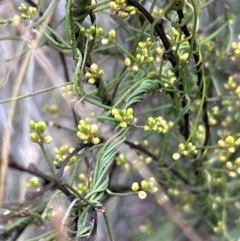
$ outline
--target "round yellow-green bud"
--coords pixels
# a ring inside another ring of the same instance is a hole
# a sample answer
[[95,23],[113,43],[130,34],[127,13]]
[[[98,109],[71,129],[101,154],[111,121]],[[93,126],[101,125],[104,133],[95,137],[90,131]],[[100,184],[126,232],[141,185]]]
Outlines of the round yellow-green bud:
[[98,131],[98,126],[96,124],[92,124],[94,125],[91,125],[91,128],[90,133],[92,134],[96,134]]
[[235,141],[234,137],[232,136],[228,136],[225,140],[226,143],[230,145],[233,145]]
[[131,186],[132,191],[137,191],[139,188],[139,184],[137,182],[133,182]]
[[140,191],[138,194],[139,199],[143,200],[144,199],[147,197],[147,193],[144,191]]
[[84,173],[80,173],[79,175],[79,179],[82,180],[86,180],[86,175]]
[[146,60],[147,63],[149,63],[153,62],[154,58],[152,57],[148,57]]
[[156,125],[155,124],[156,122],[154,118],[153,117],[149,117],[147,120],[147,124],[150,126]]
[[88,72],[86,72],[85,75],[86,78],[88,79],[92,78],[92,73]]
[[118,114],[119,116],[119,110],[115,108],[111,110],[112,115],[114,116]]
[[103,34],[103,28],[99,27],[96,29],[96,33],[98,36]]
[[229,160],[226,164],[226,168],[228,169],[232,169],[233,167],[233,165]]
[[144,60],[144,56],[143,56],[139,54],[136,55],[137,62],[142,62]]
[[89,139],[89,135],[85,134],[81,132],[77,132],[77,136],[78,136],[80,140],[85,141],[87,141]]
[[123,19],[127,18],[129,14],[128,13],[123,11],[119,11],[118,14],[118,16],[122,19]]
[[38,124],[38,129],[42,132],[44,132],[46,129],[46,123],[44,121],[40,121]]
[[101,41],[101,42],[103,45],[107,45],[109,41],[108,40],[107,38],[103,38]]
[[100,76],[100,77],[104,75],[104,70],[99,70],[98,72],[98,76]]
[[81,33],[84,34],[86,33],[86,29],[83,27],[81,27],[80,30]]
[[239,167],[240,167],[240,157],[239,157],[235,160],[235,164]]
[[126,112],[126,116],[132,116],[133,114],[133,109],[132,108],[128,108]]
[[120,124],[120,125],[122,128],[126,128],[127,127],[127,123],[125,121],[121,121]]
[[112,1],[109,3],[109,8],[114,11],[116,10],[118,6],[117,6],[116,2]]
[[146,165],[147,164],[151,163],[152,159],[151,157],[147,157],[145,160]]
[[156,181],[154,177],[150,177],[148,181],[148,184],[152,186],[155,185],[156,185]]
[[120,114],[115,114],[114,117],[116,121],[122,121],[123,118],[122,117]]
[[32,142],[38,142],[39,138],[39,135],[36,133],[33,133],[29,134],[29,137]]
[[108,33],[110,39],[115,39],[116,35],[116,31],[113,29],[109,31],[109,35]]
[[26,12],[27,11],[27,7],[26,4],[23,3],[22,2],[18,8],[20,12]]
[[89,80],[88,78],[88,83],[92,85],[94,85],[96,81],[94,78],[90,78]]
[[226,147],[225,146],[225,142],[223,140],[219,140],[218,142],[218,146],[222,148]]
[[132,69],[134,72],[138,72],[139,71],[139,67],[135,65],[135,67],[134,65]]
[[35,130],[35,123],[36,125],[35,121],[31,120],[30,119],[29,124],[30,129]]
[[132,6],[128,6],[125,8],[125,12],[126,11],[129,13],[135,10],[136,9]]
[[92,144],[96,145],[100,143],[100,139],[97,137],[92,138],[92,142],[91,140]]
[[71,168],[70,165],[66,165],[64,169],[65,172],[70,171]]
[[98,65],[94,63],[90,66],[91,73],[92,72],[93,73],[97,73],[98,69]]
[[79,122],[80,125],[82,126],[86,126],[87,124],[85,120],[81,119]]
[[146,190],[147,188],[148,190],[148,182],[146,180],[142,180],[144,181],[141,181],[141,185],[142,189]]
[[180,143],[178,148],[180,151],[184,151],[185,149],[185,145],[182,143]]
[[144,126],[144,130],[145,132],[149,132],[150,131],[150,127],[148,126]]
[[42,141],[46,144],[48,144],[52,142],[52,137],[51,136],[47,136],[43,138],[45,139]]
[[125,2],[125,0],[115,0],[116,3],[120,5],[123,5]]
[[125,61],[125,66],[129,67],[131,65],[131,61],[130,58],[126,58]]
[[147,38],[146,44],[148,48],[149,47],[152,46],[153,42],[152,42],[151,38]]
[[179,160],[180,158],[180,154],[178,153],[174,153],[172,157],[174,160]]
[[28,13],[32,16],[34,16],[36,14],[37,10],[35,7],[29,7],[28,9]]

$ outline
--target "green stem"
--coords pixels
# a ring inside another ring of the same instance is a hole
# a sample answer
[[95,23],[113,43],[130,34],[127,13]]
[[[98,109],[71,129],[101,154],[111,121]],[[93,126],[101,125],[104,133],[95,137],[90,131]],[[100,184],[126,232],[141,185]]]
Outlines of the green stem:
[[55,172],[51,161],[50,160],[48,155],[46,151],[43,143],[41,143],[40,146],[41,149],[47,163],[48,167],[50,171],[53,176],[54,178],[55,176]]

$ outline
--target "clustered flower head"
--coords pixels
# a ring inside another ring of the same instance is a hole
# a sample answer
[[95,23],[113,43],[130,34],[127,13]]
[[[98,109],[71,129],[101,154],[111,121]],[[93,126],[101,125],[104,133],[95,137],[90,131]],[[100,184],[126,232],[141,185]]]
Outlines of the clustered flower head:
[[138,47],[137,49],[138,53],[136,55],[136,59],[139,65],[153,62],[154,58],[151,56],[150,55],[150,48],[152,45],[153,44],[150,38],[149,38],[144,42],[140,42],[138,43]]
[[238,35],[238,40],[237,42],[235,41],[231,43],[231,60],[234,61],[240,57],[240,35]]
[[201,142],[203,140],[205,132],[205,127],[202,125],[198,125],[197,130],[196,128],[196,133],[195,134],[198,141]]
[[96,37],[100,37],[103,33],[104,32],[103,29],[104,28],[92,26],[90,28],[86,29],[85,27],[81,27],[80,30],[81,33],[90,40],[93,40],[94,38],[94,34]]
[[[67,156],[68,155],[75,149],[73,148],[71,148],[66,145],[65,145],[63,146],[62,146],[58,148],[54,148],[54,151],[56,155],[55,154],[55,158],[54,162],[53,162],[56,167],[60,165],[59,164],[63,163],[62,162]],[[73,165],[76,161],[76,156],[72,156],[74,157],[70,158],[69,163],[66,165],[65,170],[66,171],[70,169],[71,165]]]
[[29,19],[33,17],[34,17],[35,13],[36,15],[37,9],[34,7],[28,7],[23,3],[22,2],[18,8],[21,13],[21,17],[25,19]]
[[178,148],[180,153],[186,156],[192,155],[196,155],[198,152],[198,151],[195,145],[191,142],[190,142],[186,144],[180,143]]
[[220,139],[218,142],[218,146],[227,151],[231,153],[234,153],[235,151],[235,147],[238,147],[240,144],[240,138],[235,139],[235,137],[230,135],[226,137],[225,140]]
[[119,121],[119,123],[122,128],[126,128],[129,122],[132,122],[134,120],[133,109],[131,108],[126,109],[122,110],[121,110],[114,108],[111,112],[114,118],[118,123]]
[[172,156],[173,159],[175,160],[179,160],[179,159],[181,155],[188,156],[193,156],[197,154],[198,152],[197,148],[196,147],[192,142],[188,142],[187,144],[181,143],[180,143],[178,148],[178,152],[174,153]]
[[133,15],[136,14],[136,10],[135,7],[131,6],[127,6],[126,2],[124,1],[126,0],[114,0],[109,3],[109,7],[114,13],[116,15],[120,18],[123,19],[127,18],[129,15],[129,14]]
[[97,79],[98,79],[104,75],[104,70],[99,70],[99,68],[97,64],[93,63],[90,67],[89,71],[86,72],[85,76],[88,80],[88,83],[91,84],[95,84]]
[[162,116],[158,116],[160,117],[154,117],[156,118],[150,117],[147,120],[146,126],[145,124],[144,129],[144,131],[148,132],[161,133],[167,133],[172,126],[173,126],[173,122],[168,122],[165,120],[164,120]]
[[79,176],[80,183],[78,184],[76,188],[78,192],[82,195],[87,193],[89,190],[90,187],[91,189],[91,185],[90,185],[92,181],[91,178],[87,178],[87,177],[84,173],[80,173]]
[[39,188],[40,186],[40,181],[38,177],[34,177],[30,178],[27,182],[27,187],[30,188]]
[[[148,181],[144,180],[141,181],[140,186],[138,182],[133,182],[131,186],[132,191],[134,192],[138,192],[138,195],[139,199],[145,199],[147,196],[147,192],[152,193],[156,193],[158,190],[157,184],[155,179],[153,178],[155,177],[150,177]],[[139,191],[141,185],[141,187],[142,190]]]
[[240,157],[236,158],[234,162],[230,161],[228,161],[225,163],[228,175],[231,177],[233,177],[233,178],[237,176],[237,174],[240,174]]
[[166,72],[167,73],[163,75],[164,77],[164,81],[163,86],[165,87],[169,87],[173,85],[176,80],[176,76],[175,75],[171,70],[167,70]]
[[36,122],[30,119],[29,124],[30,129],[34,131],[35,132],[30,133],[29,136],[29,137],[32,142],[37,142],[35,143],[41,144],[45,143],[46,144],[51,143],[52,139],[52,137],[50,136],[46,136],[45,137],[44,132],[46,129],[46,123],[43,121]]
[[63,97],[66,98],[70,98],[74,96],[75,96],[74,89],[74,88],[73,84],[68,84],[70,85],[67,85],[61,88],[62,94]]
[[84,121],[83,119],[81,120],[80,120],[78,125],[77,128],[78,129],[77,134],[78,138],[85,143],[91,143],[95,145],[100,143],[100,139],[97,134],[98,130],[98,126],[95,124],[88,124],[85,119]]
[[122,166],[123,167],[125,171],[129,171],[130,167],[130,166],[125,157],[122,153],[118,155],[117,155],[115,159],[116,163],[118,166]]
[[43,110],[45,112],[53,115],[54,118],[58,118],[59,117],[58,112],[58,105],[54,104],[52,105],[44,105]]

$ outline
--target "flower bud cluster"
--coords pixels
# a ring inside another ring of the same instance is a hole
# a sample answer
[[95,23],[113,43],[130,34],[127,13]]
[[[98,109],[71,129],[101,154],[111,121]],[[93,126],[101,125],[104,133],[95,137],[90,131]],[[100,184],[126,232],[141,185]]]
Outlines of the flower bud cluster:
[[72,84],[68,84],[70,85],[67,85],[61,88],[62,94],[63,97],[66,98],[70,98],[74,96],[75,95],[74,90],[74,86]]
[[237,176],[237,174],[240,174],[240,157],[236,158],[234,162],[230,161],[228,161],[225,163],[228,175],[233,178]]
[[129,122],[132,122],[134,120],[133,109],[131,108],[126,109],[122,110],[121,110],[114,108],[111,112],[115,120],[115,121],[119,122],[121,127],[124,128],[126,128]]
[[139,159],[145,164],[147,165],[151,163],[152,162],[152,158],[150,157],[144,157],[143,155],[139,155]]
[[178,148],[180,153],[186,156],[192,155],[196,155],[198,152],[198,151],[195,145],[194,146],[192,142],[188,142],[190,143],[187,143],[187,145],[182,143],[180,143]]
[[52,105],[44,105],[43,110],[45,112],[53,115],[54,118],[58,118],[59,117],[58,112],[58,105],[54,104]]
[[223,232],[225,228],[223,222],[222,221],[218,221],[217,226],[213,227],[214,234],[215,233],[222,233]]
[[169,70],[165,72],[167,73],[165,74],[164,75],[164,81],[163,86],[165,87],[169,87],[173,85],[176,80],[176,77],[174,73],[170,70]]
[[93,63],[90,67],[89,71],[86,72],[85,77],[88,79],[88,83],[91,84],[95,84],[97,79],[103,76],[104,74],[104,70],[99,70],[99,68],[97,64]]
[[83,119],[81,120],[80,120],[78,125],[77,128],[78,129],[77,134],[78,138],[85,143],[91,143],[95,145],[100,143],[100,139],[97,135],[98,130],[98,126],[95,124],[88,124],[85,119],[84,121]]
[[39,188],[40,186],[40,179],[37,177],[34,177],[30,178],[27,182],[27,187],[30,188]]
[[[157,184],[155,179],[152,177],[150,177],[148,181],[144,180],[141,181],[140,186],[138,182],[133,182],[131,186],[132,191],[137,192],[138,192],[138,195],[139,199],[145,199],[147,196],[147,192],[152,193],[156,193],[158,190]],[[141,186],[141,189],[143,190],[139,191],[139,190]]]
[[123,154],[118,154],[120,155],[117,155],[115,159],[116,163],[118,166],[122,166],[123,167],[125,171],[129,171],[130,170],[130,166],[125,157]]
[[145,132],[164,133],[167,133],[173,125],[173,122],[168,122],[168,124],[166,120],[164,120],[162,116],[158,116],[160,117],[154,117],[156,118],[150,117],[147,120],[146,126],[145,124],[144,129]]
[[52,139],[52,137],[50,136],[44,136],[44,132],[46,129],[46,123],[43,121],[36,122],[30,119],[29,124],[30,129],[34,131],[35,132],[30,133],[29,136],[29,137],[32,142],[37,142],[35,143],[41,144],[45,143],[46,144],[51,143]]
[[78,184],[76,188],[78,192],[82,195],[87,193],[89,192],[89,188],[92,186],[90,184],[92,180],[90,179],[92,178],[88,178],[84,173],[80,173],[79,176],[80,183]]
[[94,38],[94,34],[96,37],[100,37],[103,33],[103,31],[104,33],[103,28],[99,27],[96,27],[92,25],[90,28],[86,29],[85,27],[81,27],[80,30],[81,33],[90,40],[93,40]]
[[136,14],[136,10],[135,7],[131,6],[127,6],[125,2],[125,0],[114,0],[109,3],[109,8],[114,12],[114,16],[115,15],[122,19],[126,19],[129,15],[129,14],[133,15]]
[[[227,83],[224,84],[224,88],[228,90],[231,90],[236,88],[238,84],[237,83],[235,78],[231,75],[228,77]],[[237,92],[236,90],[236,93],[238,96]]]
[[175,160],[179,160],[179,159],[181,155],[188,156],[193,156],[197,154],[198,152],[198,151],[195,145],[194,146],[192,142],[190,142],[186,144],[182,143],[180,143],[178,148],[178,152],[174,153],[172,157]]
[[[58,148],[54,148],[55,155],[55,159],[53,163],[54,163],[55,166],[60,166],[58,165],[62,163],[62,162],[67,156],[68,155],[75,149],[73,148],[71,148],[66,145],[62,146]],[[76,161],[76,156],[72,156],[74,157],[70,158],[69,163],[66,165],[65,170],[65,171],[69,170],[71,165],[73,165]]]
[[232,61],[236,61],[240,56],[240,33],[238,36],[238,40],[237,42],[235,41],[231,43],[231,59]]
[[34,7],[28,7],[23,3],[22,2],[18,8],[21,13],[21,17],[25,19],[29,19],[33,17],[34,17],[35,13],[36,15],[37,9]]
[[196,130],[196,134],[195,132],[196,137],[199,142],[202,142],[203,139],[205,134],[205,129],[203,125],[198,125],[197,129]]
[[226,137],[225,140],[220,139],[218,142],[218,146],[227,151],[231,153],[234,153],[235,152],[235,148],[239,146],[240,146],[240,138],[235,139],[235,137],[230,135]]
[[137,50],[138,52],[135,57],[136,57],[137,63],[140,64],[145,64],[153,62],[154,58],[151,56],[150,52],[150,48],[152,45],[153,44],[150,38],[149,38],[145,41],[147,42],[140,42],[139,41]]

